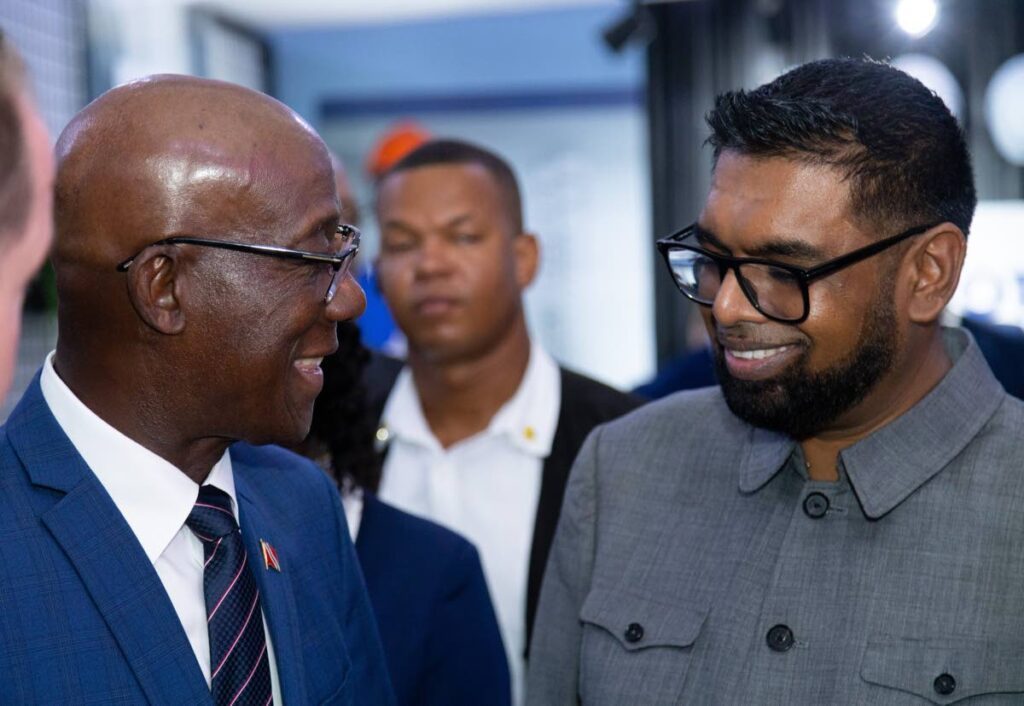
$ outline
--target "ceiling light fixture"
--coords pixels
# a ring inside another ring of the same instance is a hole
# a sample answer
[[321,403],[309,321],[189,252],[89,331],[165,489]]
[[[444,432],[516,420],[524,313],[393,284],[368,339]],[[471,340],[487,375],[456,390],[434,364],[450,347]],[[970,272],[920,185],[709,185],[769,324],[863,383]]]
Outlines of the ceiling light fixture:
[[897,23],[902,30],[913,37],[921,37],[928,33],[935,25],[938,19],[939,9],[936,0],[899,0],[896,6],[894,14]]

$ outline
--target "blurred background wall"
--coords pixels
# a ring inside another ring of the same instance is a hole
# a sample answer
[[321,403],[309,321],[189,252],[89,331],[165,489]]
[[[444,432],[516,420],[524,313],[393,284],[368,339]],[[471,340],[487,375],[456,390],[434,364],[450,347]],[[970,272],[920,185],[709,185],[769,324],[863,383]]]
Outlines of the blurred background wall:
[[[634,386],[695,342],[686,325],[693,313],[654,258],[653,240],[695,220],[708,183],[710,164],[702,118],[720,90],[756,86],[796,63],[827,56],[865,54],[894,61],[941,94],[964,125],[974,156],[982,205],[975,223],[965,275],[953,307],[957,312],[1018,326],[1024,323],[1024,177],[1024,55],[1024,0],[686,0],[643,2],[623,0],[274,0],[0,0],[0,24],[26,55],[48,123],[55,136],[75,111],[102,91],[133,78],[157,72],[191,73],[234,81],[272,94],[304,115],[348,165],[363,216],[370,258],[375,248],[371,180],[363,166],[383,133],[398,121],[413,120],[420,130],[482,142],[510,158],[523,183],[527,226],[540,236],[544,257],[541,275],[527,296],[528,319],[535,334],[562,362],[620,386]],[[2,420],[54,341],[52,279],[43,272],[28,305],[19,374]]]

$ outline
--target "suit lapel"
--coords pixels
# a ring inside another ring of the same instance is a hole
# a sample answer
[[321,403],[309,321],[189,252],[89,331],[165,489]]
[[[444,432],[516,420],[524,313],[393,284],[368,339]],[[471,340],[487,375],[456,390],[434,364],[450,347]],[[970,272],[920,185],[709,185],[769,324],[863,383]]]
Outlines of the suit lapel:
[[528,571],[526,605],[526,644],[524,656],[528,658],[533,624],[543,576],[550,548],[555,532],[570,469],[576,453],[576,440],[572,428],[573,410],[569,409],[573,400],[565,394],[566,375],[560,368],[561,398],[559,417],[553,439],[551,452],[543,462],[540,491],[536,513]]
[[256,491],[248,481],[250,469],[233,455],[232,464],[239,509],[241,531],[248,555],[250,565],[259,585],[262,606],[271,637],[283,701],[290,704],[303,704],[308,702],[306,691],[297,610],[291,583],[287,554],[279,554],[280,572],[266,567],[259,541],[264,540],[279,549],[285,540],[275,536],[275,527],[259,508]]
[[[37,378],[8,422],[7,435],[34,485],[66,493],[53,506],[41,513],[41,520],[71,562],[151,704],[212,703],[210,693],[182,625],[153,566],[114,503],[54,419],[41,394]],[[51,491],[38,491],[52,497]]]

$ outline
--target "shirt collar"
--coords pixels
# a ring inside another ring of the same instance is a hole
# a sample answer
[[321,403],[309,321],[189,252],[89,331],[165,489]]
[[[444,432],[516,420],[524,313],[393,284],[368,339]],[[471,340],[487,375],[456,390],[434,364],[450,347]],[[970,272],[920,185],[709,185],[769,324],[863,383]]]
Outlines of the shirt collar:
[[841,459],[866,515],[875,520],[886,514],[942,469],[973,440],[1004,401],[1006,394],[990,370],[980,350],[969,333],[962,329],[943,329],[944,343],[954,365],[940,383],[909,411],[872,435],[843,451]]
[[441,446],[432,433],[423,413],[409,366],[405,365],[400,371],[385,404],[381,417],[381,428],[377,435],[378,439],[389,444],[396,436],[407,442],[439,451]]
[[[537,343],[532,343],[529,361],[522,380],[514,395],[499,408],[484,431],[477,435],[503,436],[526,453],[543,459],[550,454],[560,410],[561,386],[558,365]],[[441,447],[426,421],[410,369],[407,365],[400,372],[382,413],[382,422],[387,431],[387,439],[397,438],[440,452]]]
[[[198,496],[199,486],[175,466],[123,434],[103,420],[78,399],[54,370],[52,351],[45,360],[40,379],[42,394],[54,417],[83,459],[97,477],[136,536],[151,562],[155,562],[184,524]],[[204,484],[213,485],[230,495],[237,522],[238,510],[230,456],[226,451],[213,467]]]
[[[943,342],[954,363],[950,370],[934,389],[903,415],[840,453],[840,460],[866,516],[875,519],[885,515],[946,466],[979,432],[1003,402],[1005,393],[993,375],[970,334],[962,329],[942,329]],[[789,437],[747,425],[747,451],[740,467],[740,490],[749,493],[761,488],[784,467],[797,443]]]
[[560,409],[560,375],[557,364],[538,344],[532,344],[529,362],[522,381],[515,394],[498,411],[491,420],[488,431],[493,434],[506,436],[508,440],[528,454],[543,458],[550,454]]

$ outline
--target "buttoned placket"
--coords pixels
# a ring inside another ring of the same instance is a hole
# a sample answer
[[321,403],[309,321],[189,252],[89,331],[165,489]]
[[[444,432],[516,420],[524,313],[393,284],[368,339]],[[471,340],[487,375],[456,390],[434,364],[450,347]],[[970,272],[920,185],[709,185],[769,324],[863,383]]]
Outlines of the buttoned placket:
[[458,527],[462,524],[461,496],[457,469],[450,450],[438,448],[433,451],[429,469],[428,482],[429,501],[436,519],[446,525]]
[[[846,473],[840,462],[838,481],[819,481],[808,478],[801,451],[797,446],[783,469],[762,492],[780,491],[788,498],[776,516],[785,526],[765,592],[748,662],[748,685],[774,683],[769,674],[777,673],[783,662],[788,662],[783,669],[797,673],[811,666],[816,651],[827,647],[828,641],[815,638],[829,634],[830,601],[841,592],[843,556],[829,548],[842,545],[841,535],[845,534],[849,522],[865,521]],[[761,694],[769,700],[770,694]]]

